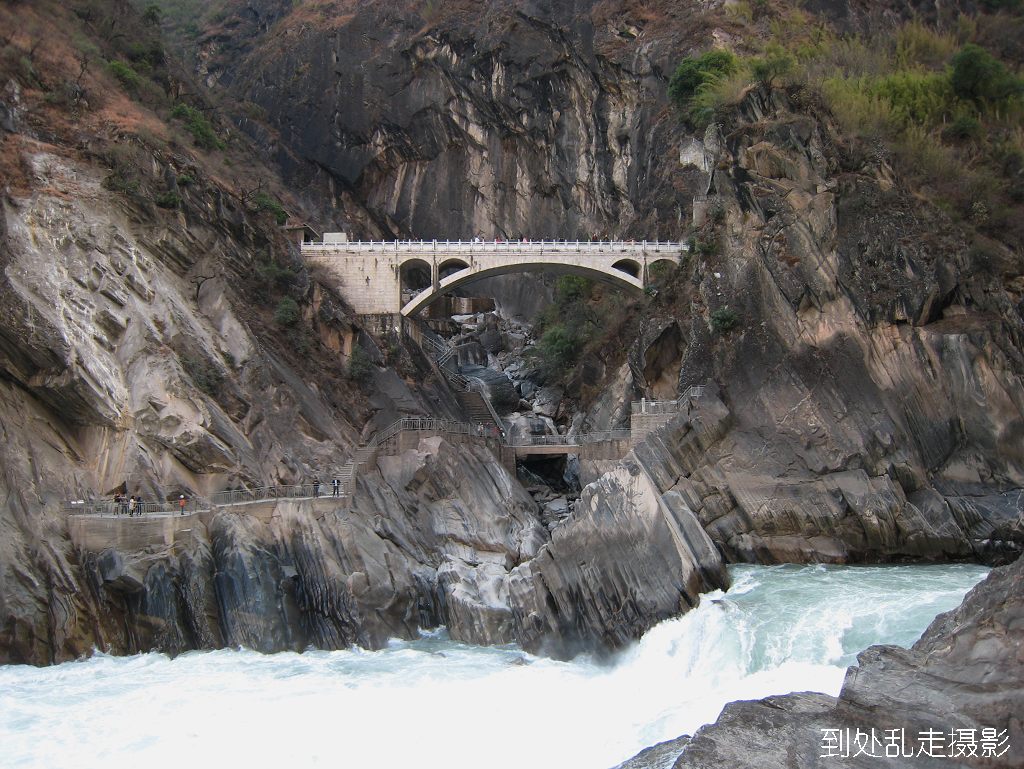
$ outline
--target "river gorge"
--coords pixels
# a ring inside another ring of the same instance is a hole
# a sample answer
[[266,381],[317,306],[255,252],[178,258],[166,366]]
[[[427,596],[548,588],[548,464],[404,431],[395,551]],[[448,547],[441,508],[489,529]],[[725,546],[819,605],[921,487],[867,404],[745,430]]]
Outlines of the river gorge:
[[647,769],[992,769],[1024,766],[1024,357],[1024,16],[1018,2],[711,0],[449,0],[9,0],[0,3],[0,764],[19,766],[503,766]]

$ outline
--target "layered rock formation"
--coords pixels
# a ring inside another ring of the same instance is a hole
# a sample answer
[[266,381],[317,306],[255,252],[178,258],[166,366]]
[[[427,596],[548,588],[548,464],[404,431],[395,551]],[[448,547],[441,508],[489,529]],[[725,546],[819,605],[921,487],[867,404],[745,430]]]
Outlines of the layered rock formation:
[[[1020,265],[1011,259],[998,271],[975,264],[961,233],[934,209],[918,208],[886,179],[890,168],[845,156],[826,114],[794,104],[785,93],[752,90],[745,99],[725,138],[719,128],[710,129],[704,143],[710,162],[703,167],[719,223],[708,223],[700,237],[717,245],[694,258],[688,270],[650,308],[675,318],[681,333],[666,336],[666,321],[655,318],[629,360],[629,378],[655,393],[664,374],[650,360],[670,359],[680,347],[678,387],[713,382],[732,415],[730,428],[690,466],[678,488],[729,559],[765,562],[815,560],[851,561],[897,557],[961,557],[1014,559],[1024,540],[1024,510],[1020,503],[1024,469],[1017,434],[1024,414],[1021,343],[1023,325],[1006,280]],[[715,327],[714,313],[724,313],[734,328]],[[608,404],[597,402],[594,419],[609,413]]]
[[[858,656],[858,665],[849,669],[839,698],[821,694],[801,693],[727,705],[716,723],[703,727],[690,740],[678,739],[622,765],[622,769],[663,766],[681,769],[704,767],[823,767],[839,765],[858,767],[950,766],[961,767],[1019,767],[1024,761],[1024,660],[1024,559],[997,569],[969,593],[959,608],[938,617],[910,649],[892,646],[872,646]],[[862,754],[838,746],[838,736],[848,734],[868,734]],[[872,729],[880,744],[871,743]],[[887,735],[899,735],[886,743]]]
[[[34,65],[37,80],[13,74],[0,99],[5,184],[0,234],[0,495],[0,659],[44,663],[85,653],[95,644],[115,652],[250,644],[263,649],[379,643],[443,621],[459,639],[487,643],[511,640],[555,654],[614,648],[723,583],[722,559],[772,562],[1014,557],[1024,536],[1021,259],[996,244],[985,255],[972,248],[969,234],[903,188],[884,155],[843,139],[826,111],[800,90],[750,89],[723,125],[695,138],[664,105],[665,77],[681,54],[719,34],[704,25],[683,36],[688,8],[656,3],[644,29],[608,4],[491,3],[482,15],[451,6],[430,20],[385,3],[322,6],[262,0],[245,4],[247,23],[210,31],[200,56],[206,82],[254,102],[236,121],[280,162],[289,181],[324,197],[316,204],[331,227],[345,219],[363,234],[684,237],[697,209],[693,257],[631,311],[641,318],[584,359],[566,389],[595,429],[622,426],[636,396],[665,398],[705,384],[705,397],[617,468],[581,468],[593,485],[550,537],[530,500],[491,460],[437,445],[380,465],[380,474],[364,481],[348,514],[282,506],[269,520],[222,513],[176,553],[77,555],[66,539],[59,501],[125,490],[145,497],[303,479],[341,466],[351,446],[402,413],[457,414],[457,402],[412,350],[378,350],[329,290],[306,275],[272,220],[247,203],[228,163],[195,157],[172,141],[157,152],[145,132],[160,129],[160,117],[133,104],[109,74],[83,83],[112,93],[106,106],[57,117],[39,81],[64,39],[52,38]],[[135,193],[94,147],[132,147],[127,159],[169,208]],[[343,378],[341,366],[357,343],[376,364],[365,394]],[[300,302],[304,334],[279,329],[270,306],[286,296]],[[297,282],[280,290],[283,269]]]
[[[226,20],[202,40],[198,65],[208,84],[259,104],[276,133],[289,175],[330,195],[364,201],[367,213],[351,212],[352,226],[373,233],[413,233],[419,237],[596,237],[628,231],[639,237],[665,237],[677,229],[690,200],[673,190],[669,162],[674,157],[675,121],[663,110],[664,76],[675,64],[671,42],[653,35],[634,45],[638,31],[616,26],[616,11],[591,3],[571,4],[488,2],[484,8],[457,3],[423,7],[401,3],[334,3],[317,9],[271,0],[242,8],[228,5]],[[669,5],[652,13],[669,15],[676,25],[689,11]],[[266,130],[241,116],[239,126],[257,135]]]
[[718,553],[693,516],[672,497],[662,497],[638,462],[630,462],[587,489],[575,512],[550,535],[541,522],[536,503],[484,447],[452,445],[437,437],[422,439],[418,449],[379,459],[379,473],[362,476],[350,508],[331,500],[281,501],[242,506],[202,516],[171,552],[122,554],[109,550],[87,556],[84,566],[90,588],[102,611],[96,645],[116,651],[159,649],[174,653],[187,649],[244,646],[266,652],[309,648],[380,647],[393,637],[414,638],[420,629],[445,625],[453,639],[476,644],[518,643],[529,650],[566,658],[581,651],[606,652],[633,640],[653,624],[697,604],[700,593],[726,586],[729,581]]
[[[497,1],[478,14],[454,7],[430,13],[385,4],[340,8],[332,24],[313,24],[298,10],[266,2],[260,12],[278,23],[254,29],[241,16],[207,39],[201,59],[210,82],[262,105],[287,146],[317,171],[289,165],[296,178],[324,177],[365,201],[373,221],[354,217],[356,230],[447,236],[561,235],[568,238],[605,234],[679,238],[693,222],[694,257],[639,305],[638,320],[581,363],[568,388],[594,430],[624,426],[635,398],[671,398],[691,385],[716,384],[731,424],[702,460],[685,469],[679,490],[730,560],[767,561],[977,558],[997,562],[1017,556],[1024,538],[1022,427],[1024,420],[1020,254],[981,238],[903,188],[887,154],[843,137],[829,114],[809,90],[752,88],[705,136],[692,136],[664,105],[667,74],[690,45],[730,38],[700,26],[723,23],[711,8],[653,5],[645,17],[627,4],[530,5],[518,9]],[[849,25],[868,25],[873,13],[902,13],[906,8],[824,5],[820,11]]]

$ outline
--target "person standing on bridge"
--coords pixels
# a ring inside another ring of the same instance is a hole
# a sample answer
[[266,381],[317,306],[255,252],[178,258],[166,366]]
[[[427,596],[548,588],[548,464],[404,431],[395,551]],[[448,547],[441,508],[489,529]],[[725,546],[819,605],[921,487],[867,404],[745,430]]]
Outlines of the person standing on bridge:
[[318,498],[319,496],[320,482],[318,477],[314,477],[313,484],[312,482],[313,490],[313,496]]
[[340,481],[338,478],[334,478],[332,482],[332,497],[340,497]]
[[180,515],[184,515],[187,502],[185,495],[180,495],[178,502],[180,513]]

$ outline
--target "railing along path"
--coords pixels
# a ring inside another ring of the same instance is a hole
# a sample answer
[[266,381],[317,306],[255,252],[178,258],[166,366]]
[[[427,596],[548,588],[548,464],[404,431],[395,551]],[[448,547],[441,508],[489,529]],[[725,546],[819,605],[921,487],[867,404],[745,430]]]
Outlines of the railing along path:
[[447,253],[486,253],[531,254],[559,252],[605,254],[610,252],[629,253],[675,253],[688,250],[687,243],[671,241],[601,241],[531,240],[525,241],[503,240],[400,240],[372,241],[347,241],[316,243],[306,242],[302,244],[303,251],[313,252],[317,251],[359,253],[379,253],[383,250],[408,253],[429,253],[440,251]]
[[[498,441],[501,445],[514,448],[537,446],[575,446],[631,439],[631,432],[629,428],[562,435],[507,436],[505,432],[471,423],[428,417],[404,417],[378,432],[369,443],[356,449],[353,456],[340,472],[330,477],[340,479],[340,488],[336,495],[331,483],[268,486],[217,492],[208,498],[196,497],[188,498],[183,508],[177,500],[137,503],[130,511],[128,503],[106,500],[78,500],[65,503],[64,508],[68,515],[87,515],[103,517],[146,517],[193,514],[218,508],[279,499],[302,499],[324,497],[349,498],[353,492],[352,481],[359,466],[369,462],[387,442],[404,432],[427,432],[466,435]],[[632,404],[633,414],[676,414],[685,407],[690,398],[700,398],[704,387],[694,385],[679,399],[671,401],[637,401]]]

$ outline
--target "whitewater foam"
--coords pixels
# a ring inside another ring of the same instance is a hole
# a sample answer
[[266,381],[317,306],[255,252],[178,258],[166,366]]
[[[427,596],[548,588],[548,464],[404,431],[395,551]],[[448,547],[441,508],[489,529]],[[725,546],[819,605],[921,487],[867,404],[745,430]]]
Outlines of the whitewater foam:
[[39,669],[21,666],[0,667],[0,764],[15,767],[169,767],[218,765],[255,767],[493,767],[573,767],[607,769],[648,745],[692,731],[717,717],[725,702],[807,689],[837,694],[845,671],[860,650],[873,643],[911,644],[936,614],[957,605],[966,591],[986,574],[985,568],[963,565],[915,567],[732,567],[733,589],[706,595],[697,610],[659,625],[607,665],[582,657],[567,663],[534,657],[515,647],[472,647],[450,641],[442,631],[413,642],[394,641],[384,649],[263,655],[248,651],[191,652],[172,660],[158,653],[119,658],[98,654],[87,660]]

